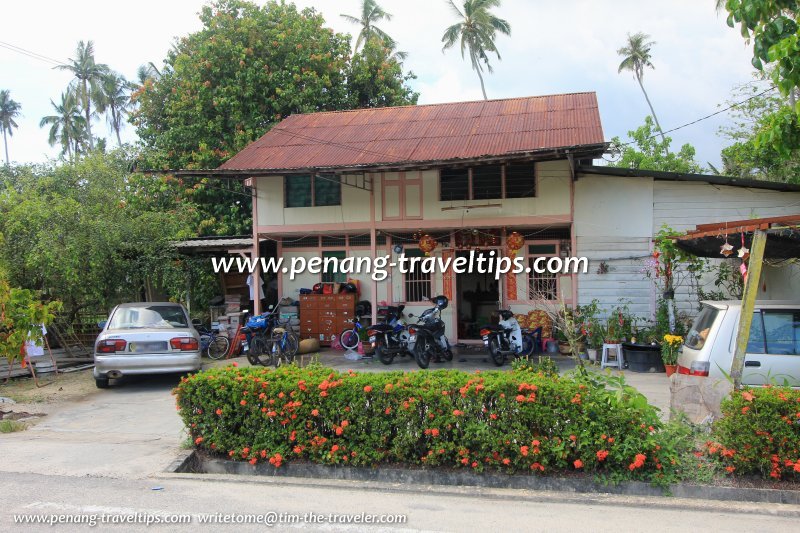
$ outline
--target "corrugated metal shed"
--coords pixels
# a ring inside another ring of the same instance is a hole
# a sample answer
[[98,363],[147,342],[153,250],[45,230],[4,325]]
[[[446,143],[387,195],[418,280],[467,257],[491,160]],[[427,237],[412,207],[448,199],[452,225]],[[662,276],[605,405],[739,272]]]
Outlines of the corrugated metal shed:
[[220,170],[298,170],[316,168],[347,168],[422,163],[435,161],[500,157],[522,152],[550,151],[561,148],[602,145],[604,141],[596,96],[593,92],[494,100],[291,115],[222,165]]

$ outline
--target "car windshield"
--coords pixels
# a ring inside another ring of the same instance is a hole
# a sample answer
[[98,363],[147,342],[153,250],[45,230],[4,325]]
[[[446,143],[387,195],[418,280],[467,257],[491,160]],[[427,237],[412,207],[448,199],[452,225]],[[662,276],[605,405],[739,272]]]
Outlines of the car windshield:
[[133,329],[148,328],[163,329],[184,328],[188,327],[187,319],[182,307],[178,306],[140,306],[122,307],[118,308],[111,318],[107,329]]
[[695,319],[691,329],[686,337],[685,346],[689,348],[699,350],[704,346],[712,326],[719,312],[719,309],[709,306],[704,306],[701,312]]

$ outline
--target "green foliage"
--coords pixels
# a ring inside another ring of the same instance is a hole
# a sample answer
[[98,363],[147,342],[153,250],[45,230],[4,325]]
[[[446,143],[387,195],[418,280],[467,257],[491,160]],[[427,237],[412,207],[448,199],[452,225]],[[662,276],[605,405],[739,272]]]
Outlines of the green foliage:
[[12,420],[0,420],[0,434],[17,432],[25,430],[28,427],[23,423]]
[[785,387],[769,387],[737,391],[722,402],[722,418],[714,423],[710,440],[706,444],[707,455],[727,471],[738,475],[755,474],[776,479],[800,479],[800,391]]
[[6,359],[10,365],[14,361],[23,359],[23,346],[28,340],[43,345],[41,325],[49,325],[54,317],[54,313],[60,310],[61,303],[57,301],[46,303],[41,302],[38,294],[30,290],[11,287],[6,280],[0,278],[0,356]]
[[[380,106],[414,104],[417,97],[404,83],[412,77],[403,75],[400,65],[379,45],[371,45],[351,62],[349,36],[326,28],[324,18],[312,9],[298,10],[294,4],[270,1],[262,7],[243,0],[221,0],[201,8],[202,30],[178,39],[159,73],[152,69],[132,96],[139,108],[130,116],[140,137],[149,150],[142,155],[143,168],[215,168],[290,114],[347,109],[357,106]],[[188,187],[175,186],[175,194],[192,200],[203,212],[201,234],[247,234],[250,230],[250,196],[239,181],[193,180]]]
[[199,449],[255,464],[265,460],[278,467],[283,461],[304,460],[325,464],[376,466],[384,463],[532,473],[582,470],[623,479],[641,479],[656,482],[670,481],[675,473],[674,451],[661,432],[662,426],[655,409],[622,379],[603,376],[555,377],[527,370],[468,374],[460,371],[341,373],[316,365],[308,367],[283,366],[277,369],[222,367],[189,376],[175,389],[180,414]]
[[[763,134],[769,135],[773,124],[779,120],[786,120],[791,130],[798,127],[789,107],[791,101],[774,94],[758,95],[763,89],[761,85],[751,83],[735,88],[732,103],[745,100],[730,111],[734,122],[731,126],[720,128],[720,134],[730,140],[732,144],[722,150],[723,174],[746,178],[795,183],[800,182],[800,151],[791,149],[787,146],[776,147],[770,142],[759,142],[759,136]],[[787,135],[794,136],[799,133],[788,131]]]
[[511,363],[512,369],[518,372],[527,372],[533,374],[541,374],[545,376],[557,377],[559,373],[558,367],[551,357],[546,355],[540,355],[535,358],[531,356],[524,358],[516,358]]
[[[753,43],[753,52],[752,65],[758,70],[764,72],[770,67],[772,80],[784,96],[792,96],[800,86],[800,28],[797,21],[800,9],[796,0],[729,0],[724,4],[728,12],[727,24],[732,27],[738,24],[743,37]],[[800,149],[800,128],[797,121],[800,114],[800,102],[795,102],[793,106],[785,109],[769,118],[766,122],[764,130],[760,132],[755,140],[756,148],[766,145],[771,147],[785,158]]]
[[484,99],[487,99],[482,73],[484,66],[489,73],[493,71],[489,59],[489,54],[494,53],[500,59],[500,55],[495,43],[495,39],[498,32],[505,35],[511,35],[511,26],[509,22],[494,15],[490,9],[500,6],[502,0],[464,0],[463,8],[459,9],[454,0],[449,0],[449,4],[453,12],[460,21],[446,28],[442,38],[443,51],[452,47],[459,41],[462,58],[468,53],[471,65],[479,78]]
[[644,125],[627,133],[633,144],[624,144],[617,136],[612,139],[613,144],[620,146],[620,159],[610,164],[611,167],[684,173],[702,173],[706,171],[695,159],[696,150],[691,144],[684,144],[678,152],[669,152],[669,147],[672,141],[671,137],[665,137],[659,142],[659,135],[655,129],[652,117],[646,116]]
[[12,167],[0,171],[0,223],[4,238],[0,244],[0,262],[12,285],[42,290],[48,298],[62,300],[71,315],[84,307],[105,309],[122,300],[140,299],[146,282],[161,288],[165,297],[180,295],[186,285],[183,266],[173,263],[176,255],[169,245],[171,239],[193,236],[188,228],[194,212],[192,205],[175,201],[174,197],[159,197],[146,177],[128,174],[130,157],[120,151],[107,154],[95,152],[74,163],[56,166]]

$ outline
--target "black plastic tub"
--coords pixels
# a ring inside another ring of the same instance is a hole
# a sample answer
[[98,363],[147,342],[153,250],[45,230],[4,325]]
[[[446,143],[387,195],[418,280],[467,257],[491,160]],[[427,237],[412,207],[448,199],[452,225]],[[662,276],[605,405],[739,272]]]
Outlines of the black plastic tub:
[[622,343],[625,364],[627,364],[629,370],[634,372],[649,373],[662,373],[666,371],[661,356],[661,347],[657,345],[638,344]]

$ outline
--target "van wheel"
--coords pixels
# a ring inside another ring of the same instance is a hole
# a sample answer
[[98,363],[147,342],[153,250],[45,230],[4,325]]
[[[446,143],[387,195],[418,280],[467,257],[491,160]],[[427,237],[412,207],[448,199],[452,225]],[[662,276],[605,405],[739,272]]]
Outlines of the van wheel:
[[99,389],[105,389],[109,388],[109,379],[107,378],[95,378],[96,387]]

